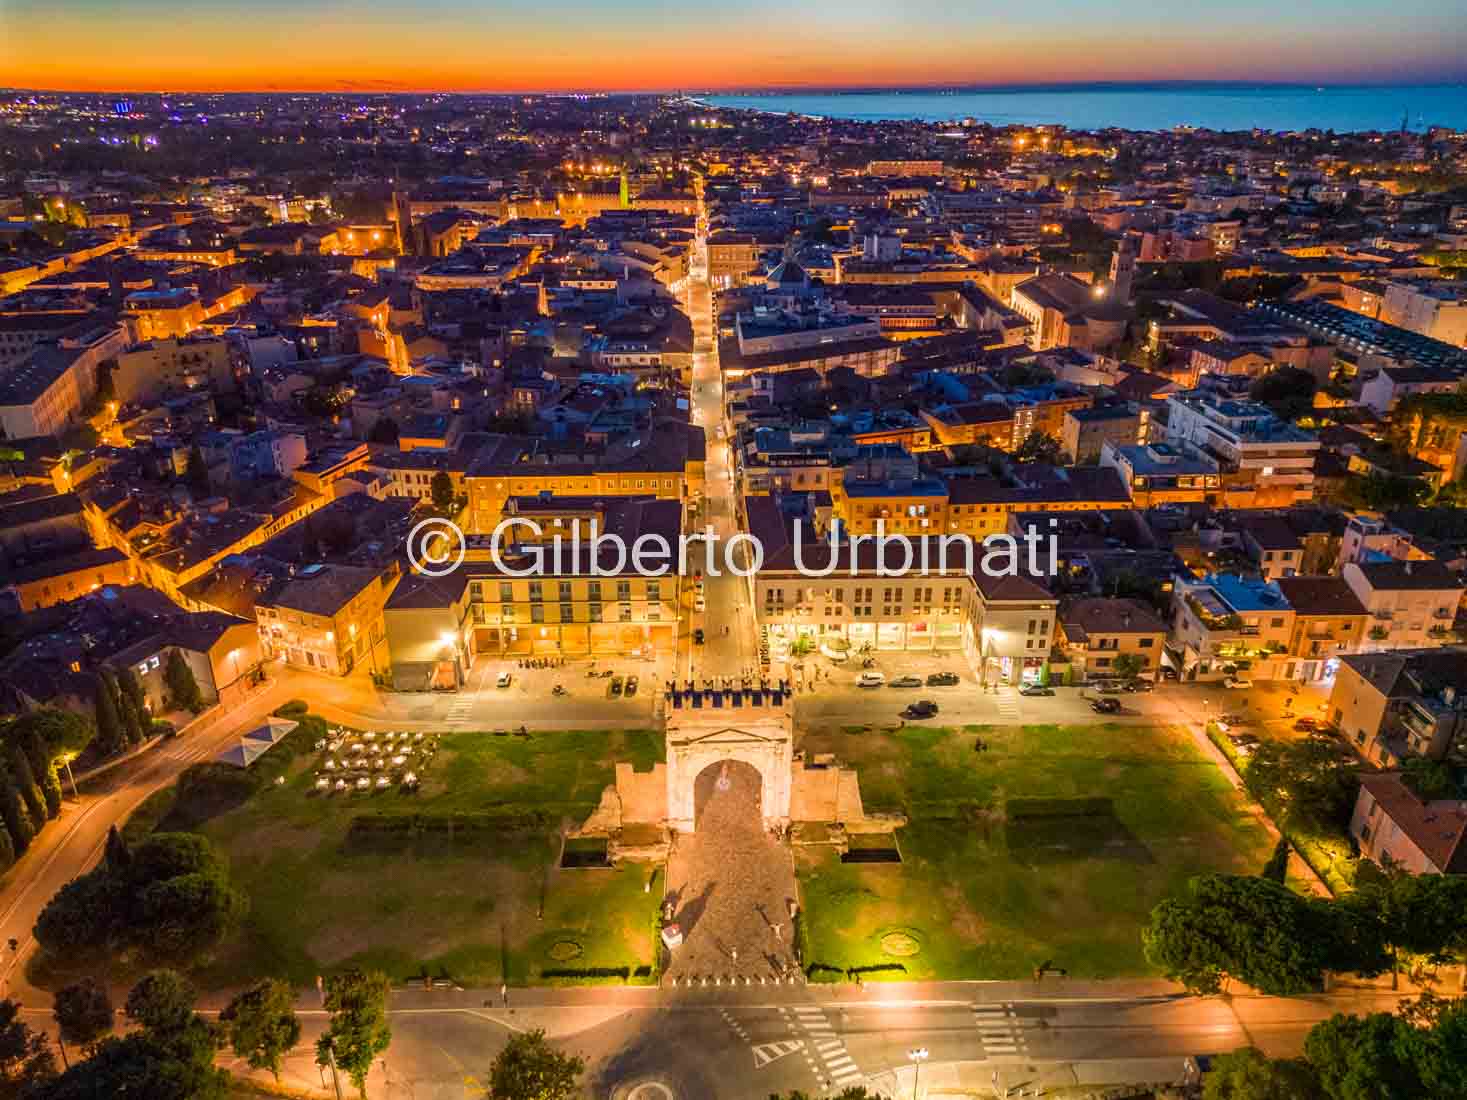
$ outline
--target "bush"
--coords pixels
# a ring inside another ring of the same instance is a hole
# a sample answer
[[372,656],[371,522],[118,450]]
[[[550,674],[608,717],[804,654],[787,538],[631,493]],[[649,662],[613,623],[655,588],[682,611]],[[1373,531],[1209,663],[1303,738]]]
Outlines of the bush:
[[291,719],[298,719],[303,717],[309,712],[309,706],[304,700],[294,699],[283,704],[273,712],[274,716]]
[[409,851],[430,851],[459,846],[481,846],[490,844],[506,836],[542,833],[555,825],[550,815],[542,812],[518,813],[457,812],[435,815],[378,813],[357,815],[349,824],[344,844],[348,853],[389,853]]

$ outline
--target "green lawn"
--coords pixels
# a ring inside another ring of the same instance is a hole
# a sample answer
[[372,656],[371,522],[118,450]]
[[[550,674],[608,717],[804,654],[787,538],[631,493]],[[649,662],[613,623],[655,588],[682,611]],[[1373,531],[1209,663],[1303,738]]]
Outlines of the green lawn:
[[[204,985],[225,986],[267,973],[310,985],[321,972],[353,964],[379,968],[399,980],[431,973],[469,985],[555,981],[554,970],[627,970],[632,976],[653,963],[653,923],[660,891],[644,889],[655,868],[633,864],[616,869],[559,870],[560,828],[579,824],[594,809],[618,759],[646,768],[661,757],[661,738],[647,732],[577,731],[502,738],[486,733],[446,733],[417,793],[321,795],[312,790],[319,755],[302,751],[284,771],[284,785],[264,784],[252,797],[197,824],[228,856],[232,877],[250,898],[250,913],[239,936],[199,978]],[[440,839],[410,844],[405,851],[362,851],[345,845],[350,821],[359,815],[478,815],[470,841]],[[140,811],[146,824],[171,828],[165,797]]]
[[[1180,730],[1097,725],[1081,727],[904,728],[876,734],[849,730],[807,734],[800,745],[808,752],[829,752],[858,769],[866,811],[902,811],[911,820],[898,834],[902,864],[843,864],[828,848],[800,849],[798,860],[806,922],[807,963],[840,971],[868,967],[873,977],[1010,979],[1030,976],[1033,967],[1048,960],[1079,978],[1146,974],[1139,933],[1153,905],[1201,870],[1254,873],[1266,860],[1272,844],[1220,773]],[[979,737],[990,746],[984,753],[972,749]]]

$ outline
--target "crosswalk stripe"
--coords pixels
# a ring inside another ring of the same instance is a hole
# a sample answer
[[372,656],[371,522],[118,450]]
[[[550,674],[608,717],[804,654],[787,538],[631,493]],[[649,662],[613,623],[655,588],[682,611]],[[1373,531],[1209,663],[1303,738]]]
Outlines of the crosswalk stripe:
[[833,1071],[840,1070],[853,1065],[855,1060],[846,1055],[836,1058],[826,1059],[826,1065]]
[[818,1050],[825,1051],[839,1048],[843,1046],[843,1042],[837,1039],[819,1041],[816,1045]]
[[843,1086],[852,1081],[862,1079],[864,1076],[859,1069],[854,1070],[833,1075],[835,1083]]

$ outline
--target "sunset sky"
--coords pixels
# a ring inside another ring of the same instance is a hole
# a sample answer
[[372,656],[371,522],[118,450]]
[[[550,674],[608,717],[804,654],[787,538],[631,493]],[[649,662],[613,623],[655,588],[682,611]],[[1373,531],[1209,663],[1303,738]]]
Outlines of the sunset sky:
[[1459,2],[1399,0],[1386,8],[1359,0],[1236,0],[1207,7],[1175,0],[1048,0],[1040,4],[986,0],[756,0],[719,4],[672,4],[662,0],[418,0],[390,3],[379,0],[131,0],[0,0],[0,82],[15,87],[96,90],[644,90],[965,83],[984,84],[1125,80],[1247,80],[1325,83],[1467,81],[1467,23]]

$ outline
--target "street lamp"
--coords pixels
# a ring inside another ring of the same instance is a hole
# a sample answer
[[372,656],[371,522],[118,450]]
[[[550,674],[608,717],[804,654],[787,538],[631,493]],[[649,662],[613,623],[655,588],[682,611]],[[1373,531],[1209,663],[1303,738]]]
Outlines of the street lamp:
[[917,1100],[918,1094],[918,1086],[920,1078],[920,1066],[929,1056],[929,1051],[924,1047],[912,1048],[907,1053],[907,1057],[914,1065],[914,1077],[913,1100]]

